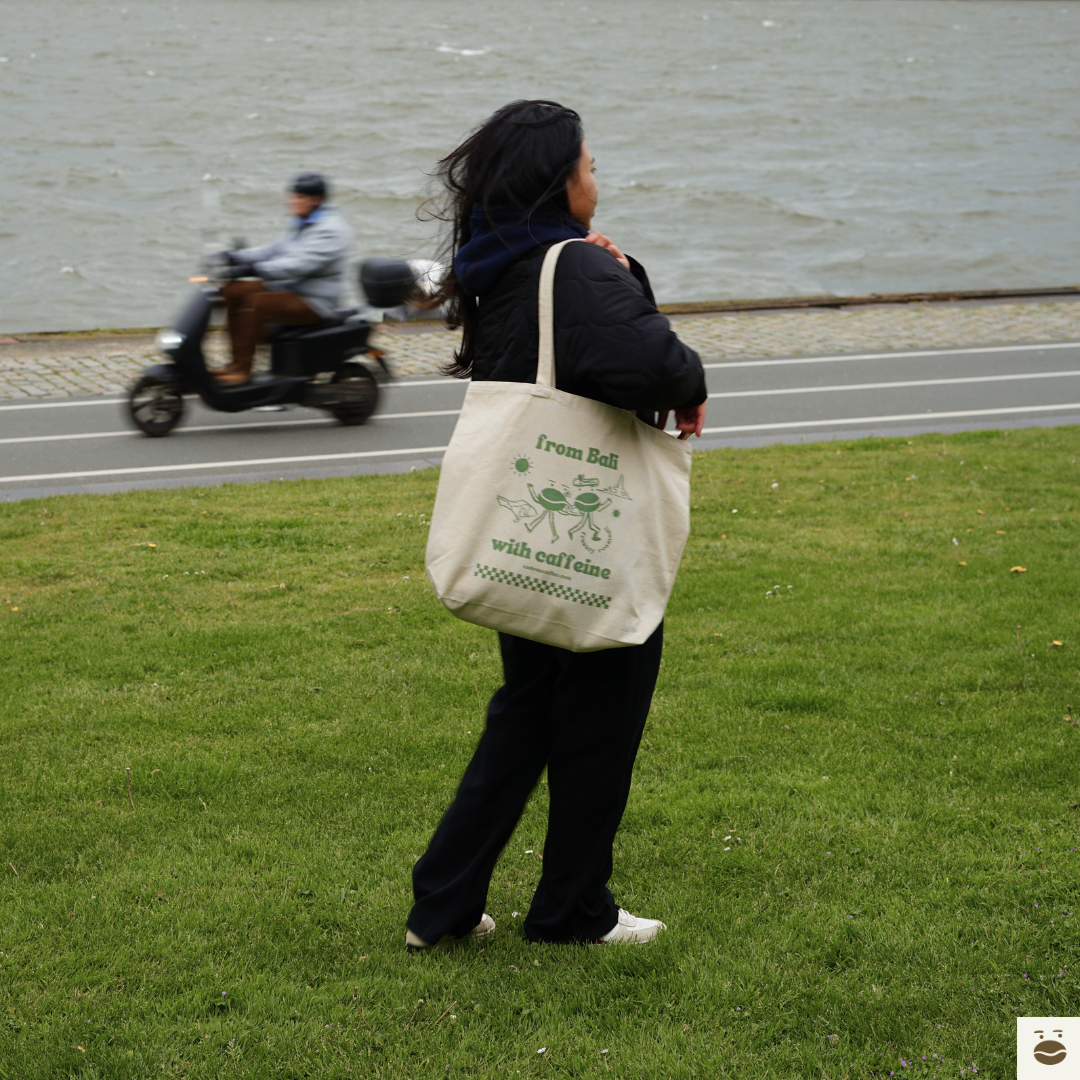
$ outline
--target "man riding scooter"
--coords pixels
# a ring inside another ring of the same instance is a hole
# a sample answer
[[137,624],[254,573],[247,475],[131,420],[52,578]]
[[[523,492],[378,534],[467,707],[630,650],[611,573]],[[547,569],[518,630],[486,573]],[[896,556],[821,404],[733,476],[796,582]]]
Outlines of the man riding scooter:
[[250,380],[256,346],[265,340],[267,327],[314,324],[328,317],[339,304],[353,236],[352,231],[336,208],[326,202],[329,185],[320,173],[304,172],[295,178],[286,202],[296,220],[288,233],[268,245],[221,253],[226,264],[218,276],[231,279],[220,290],[225,302],[233,362],[216,374],[223,385],[238,385]]

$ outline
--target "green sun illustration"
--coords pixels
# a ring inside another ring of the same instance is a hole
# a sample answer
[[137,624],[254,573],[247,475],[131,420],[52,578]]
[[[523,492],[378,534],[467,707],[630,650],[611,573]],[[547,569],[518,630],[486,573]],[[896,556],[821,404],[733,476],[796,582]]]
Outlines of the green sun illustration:
[[530,471],[532,467],[532,462],[526,455],[520,455],[515,458],[512,463],[512,467],[518,474],[527,475]]

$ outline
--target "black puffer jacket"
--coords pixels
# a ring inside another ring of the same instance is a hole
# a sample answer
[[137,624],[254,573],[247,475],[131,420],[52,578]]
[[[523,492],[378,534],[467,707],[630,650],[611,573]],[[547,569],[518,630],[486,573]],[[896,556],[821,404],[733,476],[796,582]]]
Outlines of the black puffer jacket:
[[[556,385],[559,389],[649,416],[657,411],[698,405],[708,397],[700,357],[677,339],[667,319],[657,310],[644,268],[631,259],[632,272],[627,272],[609,252],[595,245],[577,241],[563,248],[556,268],[554,300]],[[472,379],[535,382],[538,351],[538,287],[543,258],[550,244],[535,249],[510,268],[490,291],[480,298],[478,324],[472,352]]]

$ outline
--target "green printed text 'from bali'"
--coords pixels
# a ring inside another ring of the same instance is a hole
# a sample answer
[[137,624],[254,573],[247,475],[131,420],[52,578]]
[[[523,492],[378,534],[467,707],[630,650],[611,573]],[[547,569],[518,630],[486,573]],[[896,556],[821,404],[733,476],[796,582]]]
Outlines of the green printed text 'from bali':
[[596,464],[614,470],[618,468],[618,454],[613,452],[605,455],[601,453],[599,449],[590,447],[586,458],[582,449],[555,442],[547,438],[546,434],[541,434],[536,445],[537,449],[546,451],[577,460],[583,460],[590,464]]

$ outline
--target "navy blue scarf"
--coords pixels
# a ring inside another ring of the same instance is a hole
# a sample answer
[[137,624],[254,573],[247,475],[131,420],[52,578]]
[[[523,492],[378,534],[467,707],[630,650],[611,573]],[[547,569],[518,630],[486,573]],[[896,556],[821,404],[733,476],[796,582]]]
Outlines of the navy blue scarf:
[[510,266],[538,246],[586,236],[587,230],[576,221],[548,213],[534,212],[526,221],[521,208],[509,206],[489,206],[487,213],[480,207],[473,207],[470,218],[471,238],[459,249],[454,259],[455,276],[467,293],[479,296],[487,292]]

